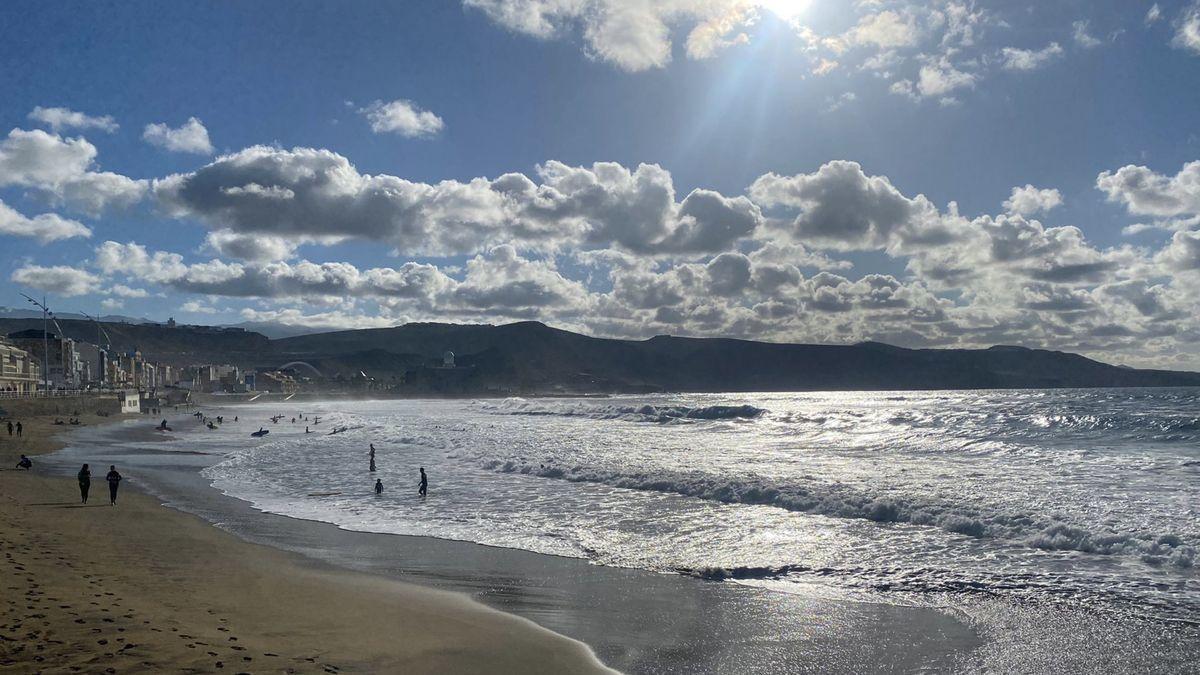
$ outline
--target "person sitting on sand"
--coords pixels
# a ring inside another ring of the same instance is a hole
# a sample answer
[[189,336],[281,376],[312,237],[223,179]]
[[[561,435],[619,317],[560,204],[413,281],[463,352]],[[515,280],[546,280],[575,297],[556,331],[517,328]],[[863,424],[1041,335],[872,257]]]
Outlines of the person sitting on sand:
[[84,463],[77,475],[81,497],[81,503],[86,504],[88,500],[88,495],[90,488],[90,477],[91,477],[89,465]]
[[116,471],[115,466],[110,466],[110,470],[106,476],[106,480],[108,481],[110,492],[110,505],[115,506],[117,500],[117,496],[119,484],[122,478],[121,474]]
[[382,494],[383,490],[383,485],[381,479],[377,479],[374,488],[376,494]]
[[21,453],[20,459],[16,466],[17,469],[31,470],[32,466],[32,461],[25,455]]
[[425,497],[427,493],[428,481],[424,468],[420,467],[419,497]]

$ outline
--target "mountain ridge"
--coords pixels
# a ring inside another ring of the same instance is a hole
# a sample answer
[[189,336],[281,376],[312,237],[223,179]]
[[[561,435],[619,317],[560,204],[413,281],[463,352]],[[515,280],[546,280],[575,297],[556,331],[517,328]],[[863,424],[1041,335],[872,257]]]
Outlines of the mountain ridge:
[[[325,377],[353,377],[361,373],[377,381],[397,384],[406,380],[415,393],[469,394],[486,392],[557,393],[980,389],[1157,386],[1200,386],[1200,372],[1132,368],[1107,364],[1073,353],[1001,344],[985,349],[913,349],[875,342],[841,345],[762,342],[737,338],[658,336],[640,340],[592,337],[530,321],[497,325],[424,322],[389,327],[325,332],[271,339],[256,332],[224,328],[100,322],[117,350],[140,349],[147,358],[179,366],[197,363],[230,363],[244,367],[279,367],[295,361],[311,364]],[[73,338],[95,342],[98,330],[95,322],[59,319],[64,333]],[[2,333],[41,327],[40,319],[0,319]],[[457,369],[440,368],[445,351],[455,352]]]

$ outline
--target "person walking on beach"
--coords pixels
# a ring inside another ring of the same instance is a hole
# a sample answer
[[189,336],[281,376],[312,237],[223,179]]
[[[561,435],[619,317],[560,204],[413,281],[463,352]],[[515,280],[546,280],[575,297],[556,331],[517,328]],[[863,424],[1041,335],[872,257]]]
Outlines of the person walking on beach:
[[8,435],[13,437],[14,431],[14,426],[12,422],[13,421],[8,421],[7,426]]
[[17,437],[22,437],[23,433],[23,427],[21,422],[17,422],[16,425],[16,433]]
[[428,481],[427,476],[423,467],[420,467],[419,497],[425,497],[427,493]]
[[106,476],[106,480],[108,481],[110,493],[110,505],[115,506],[116,502],[119,485],[122,477],[117,471],[114,466],[110,466],[110,470]]
[[81,503],[86,504],[88,500],[88,495],[90,488],[90,479],[91,475],[88,463],[83,465],[77,476],[78,480],[81,497]]
[[21,453],[20,459],[16,467],[18,469],[30,470],[32,467],[32,463],[30,459],[25,455]]
[[383,490],[383,485],[381,479],[377,479],[374,486],[374,490],[376,495],[382,494]]

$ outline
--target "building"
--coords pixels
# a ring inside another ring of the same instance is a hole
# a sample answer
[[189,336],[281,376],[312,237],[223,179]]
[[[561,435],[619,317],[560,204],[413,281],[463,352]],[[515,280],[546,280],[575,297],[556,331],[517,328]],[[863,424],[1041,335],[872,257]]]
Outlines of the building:
[[77,343],[76,350],[82,364],[81,381],[97,388],[112,386],[113,380],[109,363],[110,357],[107,349],[88,343]]
[[298,384],[290,375],[277,371],[258,372],[254,380],[256,390],[274,393],[282,393],[289,394],[298,391]]
[[0,337],[0,394],[22,395],[31,393],[35,391],[41,378],[40,365],[29,352],[5,340]]
[[125,414],[135,414],[141,412],[141,393],[136,390],[125,390],[118,393],[118,400],[120,404],[120,413]]
[[31,329],[8,334],[9,339],[13,344],[29,353],[36,360],[47,363],[48,378],[52,388],[76,389],[81,385],[80,374],[82,367],[76,348],[75,340],[37,329]]

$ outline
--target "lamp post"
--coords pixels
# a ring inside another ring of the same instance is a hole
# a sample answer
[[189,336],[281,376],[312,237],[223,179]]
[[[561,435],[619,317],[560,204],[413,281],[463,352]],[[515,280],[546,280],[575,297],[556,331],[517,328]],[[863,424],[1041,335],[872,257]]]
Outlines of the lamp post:
[[48,393],[50,389],[48,361],[48,323],[50,311],[45,303],[46,298],[44,294],[42,302],[39,302],[31,297],[22,293],[21,295],[31,303],[42,310],[43,314],[43,382],[44,390]]

